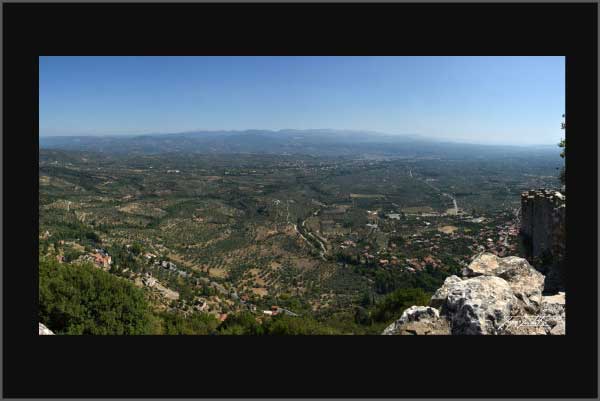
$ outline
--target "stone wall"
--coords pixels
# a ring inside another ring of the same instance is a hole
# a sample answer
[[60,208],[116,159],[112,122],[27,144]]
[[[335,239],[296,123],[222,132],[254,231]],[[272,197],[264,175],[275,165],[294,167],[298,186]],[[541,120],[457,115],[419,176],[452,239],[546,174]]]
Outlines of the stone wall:
[[521,212],[520,233],[524,247],[525,257],[539,270],[548,275],[546,291],[564,290],[564,266],[566,246],[566,198],[564,194],[557,190],[540,189],[524,192],[521,196]]

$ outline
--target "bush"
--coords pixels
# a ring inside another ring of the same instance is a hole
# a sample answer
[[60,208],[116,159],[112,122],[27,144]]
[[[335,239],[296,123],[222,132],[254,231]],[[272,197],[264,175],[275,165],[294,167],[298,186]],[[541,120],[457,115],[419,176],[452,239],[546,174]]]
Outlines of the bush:
[[414,305],[427,305],[431,296],[420,288],[405,288],[403,289],[399,289],[388,295],[381,303],[376,306],[372,316],[375,321],[381,322],[385,322],[397,319],[399,318],[404,310]]
[[92,231],[90,231],[85,233],[85,237],[95,243],[100,243],[102,242],[101,239],[98,234]]
[[341,334],[338,330],[324,325],[311,318],[303,317],[292,317],[284,315],[275,317],[264,323],[266,334],[271,335],[322,335]]
[[64,260],[67,262],[71,262],[75,260],[79,257],[84,254],[84,253],[75,249],[66,249],[64,253]]
[[139,255],[144,252],[142,245],[138,243],[134,243],[130,248],[131,252],[135,255]]
[[229,315],[227,319],[223,322],[219,328],[220,334],[227,334],[260,335],[265,334],[264,329],[261,324],[257,322],[255,317],[253,314],[246,312],[242,312],[234,315]]
[[39,264],[39,309],[38,316],[41,322],[58,334],[95,334],[99,335],[148,334],[152,333],[154,321],[143,292],[127,281],[95,268],[90,265],[78,265],[62,264],[50,259],[42,258]]
[[161,334],[174,335],[205,335],[214,334],[220,322],[212,315],[204,313],[198,313],[185,316],[179,313],[169,312],[165,312],[159,315],[163,325],[163,329]]

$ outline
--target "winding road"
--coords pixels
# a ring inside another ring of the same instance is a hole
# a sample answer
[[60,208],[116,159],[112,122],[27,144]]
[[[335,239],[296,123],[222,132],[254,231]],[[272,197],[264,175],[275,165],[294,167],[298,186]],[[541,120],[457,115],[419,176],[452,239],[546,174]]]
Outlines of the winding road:
[[[306,229],[305,223],[307,219],[303,220],[301,225],[303,230],[306,231],[307,235],[311,237],[315,241],[319,244],[319,254],[322,260],[326,260],[325,254],[327,253],[326,247],[322,241],[316,236]],[[306,238],[300,230],[297,225],[290,222],[289,219],[289,202],[288,200],[287,211],[287,217],[286,217],[288,224],[291,224],[298,235],[311,246],[315,247],[315,244]],[[320,208],[311,214],[315,215],[319,213],[321,210]]]
[[[433,189],[437,191],[444,196],[448,197],[452,200],[453,204],[454,212],[457,215],[459,211],[457,201],[455,197],[451,194],[445,193],[443,192],[438,188],[434,186],[428,182],[424,180],[420,180],[417,178],[415,178],[428,186]],[[411,177],[414,178],[412,175],[412,171],[411,173]]]

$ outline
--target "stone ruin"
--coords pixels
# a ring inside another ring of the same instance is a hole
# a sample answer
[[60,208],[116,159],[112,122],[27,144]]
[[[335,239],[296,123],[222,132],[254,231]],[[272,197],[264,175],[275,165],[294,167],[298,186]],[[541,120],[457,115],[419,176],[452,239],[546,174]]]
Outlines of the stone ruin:
[[521,197],[520,234],[525,256],[538,270],[547,275],[545,291],[549,292],[564,291],[564,267],[566,251],[566,196],[561,191],[545,189],[533,190],[522,193]]

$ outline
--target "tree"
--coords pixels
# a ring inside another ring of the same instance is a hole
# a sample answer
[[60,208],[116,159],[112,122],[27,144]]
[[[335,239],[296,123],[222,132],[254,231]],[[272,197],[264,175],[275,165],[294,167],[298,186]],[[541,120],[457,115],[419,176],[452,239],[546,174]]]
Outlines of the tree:
[[362,307],[366,307],[370,306],[372,298],[371,294],[367,291],[364,291],[362,295],[360,300],[360,304]]
[[143,252],[143,248],[141,244],[138,243],[134,243],[130,248],[131,252],[135,255],[139,255]]
[[292,317],[284,315],[280,315],[268,320],[264,325],[265,330],[265,334],[272,335],[325,335],[340,334],[338,330],[334,328],[326,326],[309,317]]
[[355,308],[355,312],[354,319],[356,323],[363,325],[368,325],[372,324],[372,319],[367,309],[365,309],[365,308],[360,306]]
[[163,334],[172,335],[207,335],[216,333],[219,322],[214,316],[206,313],[194,313],[187,316],[177,312],[162,312],[160,316],[163,326]]
[[403,311],[413,305],[427,305],[431,296],[420,288],[401,288],[388,295],[381,303],[377,305],[372,315],[374,320],[380,322],[386,322],[400,317]]
[[142,290],[125,280],[93,267],[89,264],[81,265],[61,264],[52,259],[40,258],[39,269],[39,307],[38,316],[41,322],[58,334],[86,334],[109,335],[138,334],[153,334],[154,319]]
[[229,315],[227,319],[223,322],[219,328],[219,333],[229,335],[233,334],[254,335],[260,335],[264,334],[264,329],[256,320],[255,316],[248,312],[241,312],[241,313]]

